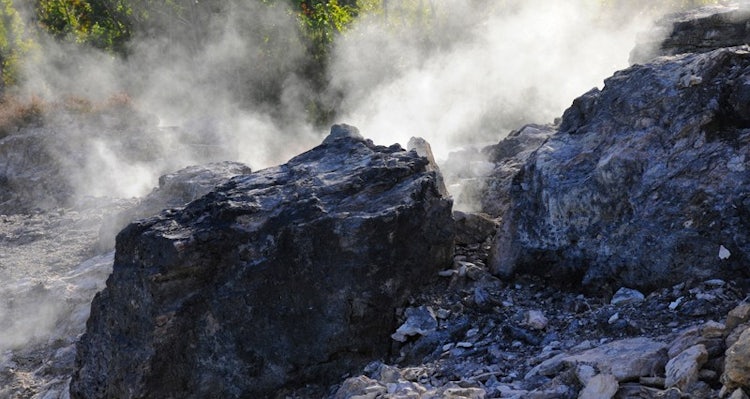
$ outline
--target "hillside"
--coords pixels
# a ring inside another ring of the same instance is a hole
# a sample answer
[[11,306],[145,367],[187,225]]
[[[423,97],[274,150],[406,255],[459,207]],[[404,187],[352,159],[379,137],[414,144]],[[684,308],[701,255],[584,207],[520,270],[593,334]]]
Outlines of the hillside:
[[243,126],[270,130],[284,137],[275,154],[297,154],[279,165],[258,168],[231,161],[245,148],[226,140],[226,124],[201,114],[179,127],[163,125],[143,103],[124,95],[93,102],[76,97],[17,104],[17,113],[32,117],[11,119],[0,135],[0,348],[0,398],[212,397],[355,398],[746,398],[750,390],[750,198],[750,37],[747,32],[750,13],[739,5],[722,5],[666,16],[655,25],[661,40],[644,40],[630,53],[633,64],[612,74],[601,87],[580,93],[554,122],[517,126],[493,145],[457,148],[444,160],[425,139],[412,138],[406,146],[368,139],[392,135],[337,123],[327,135],[256,120]]

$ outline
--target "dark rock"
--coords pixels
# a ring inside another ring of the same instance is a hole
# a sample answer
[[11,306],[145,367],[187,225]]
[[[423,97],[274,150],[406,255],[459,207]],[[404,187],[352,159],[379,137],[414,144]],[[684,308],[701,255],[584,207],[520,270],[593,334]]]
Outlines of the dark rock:
[[717,5],[707,6],[668,15],[657,22],[650,32],[641,35],[641,39],[631,53],[630,58],[631,63],[644,63],[658,56],[706,52],[722,48],[743,45],[750,42],[750,7],[734,5]]
[[114,244],[115,235],[130,222],[140,219],[153,216],[168,208],[180,207],[206,194],[218,185],[227,181],[232,177],[251,173],[251,168],[241,163],[226,161],[195,166],[190,166],[175,172],[160,176],[159,181],[159,186],[146,196],[135,206],[113,216],[104,222],[100,230],[100,236],[99,247],[104,250],[110,249]]
[[744,115],[736,110],[746,106],[736,102],[739,84],[750,71],[750,54],[747,48],[730,48],[711,52],[658,60],[648,65],[631,67],[606,80],[603,91],[586,93],[585,106],[573,107],[565,112],[560,130],[534,152],[514,179],[510,192],[511,204],[493,245],[490,267],[495,274],[508,277],[516,271],[531,271],[562,281],[584,284],[588,289],[603,292],[621,285],[648,290],[694,279],[722,278],[737,281],[747,277],[750,258],[750,210],[748,160],[750,152],[750,125]]
[[78,344],[77,370],[71,384],[71,398],[134,397],[265,397],[286,385],[335,384],[340,376],[388,354],[397,322],[392,309],[403,306],[408,296],[437,278],[437,272],[451,263],[454,236],[450,199],[440,196],[437,173],[428,171],[431,160],[396,146],[376,146],[355,133],[357,129],[342,125],[332,128],[333,134],[321,145],[280,166],[237,177],[184,208],[131,224],[118,235],[114,269],[105,289],[95,298],[86,333]]
[[482,243],[488,238],[493,236],[498,227],[498,222],[485,214],[456,211],[453,213],[456,229],[456,243],[468,245],[471,244]]

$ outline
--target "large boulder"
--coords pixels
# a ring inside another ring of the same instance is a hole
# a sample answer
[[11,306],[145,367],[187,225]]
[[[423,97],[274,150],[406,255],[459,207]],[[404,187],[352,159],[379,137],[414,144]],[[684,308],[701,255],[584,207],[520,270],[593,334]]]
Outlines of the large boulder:
[[564,114],[559,130],[535,151],[515,177],[511,189],[511,204],[494,244],[491,268],[498,275],[509,276],[516,271],[532,271],[553,277],[558,281],[583,282],[587,287],[597,290],[619,286],[648,289],[692,279],[719,277],[736,281],[747,277],[750,263],[750,97],[750,54],[746,46],[660,59],[642,66],[638,65],[617,73],[606,81],[603,90],[595,89],[578,98]]
[[396,146],[382,147],[362,138],[353,127],[336,125],[323,144],[290,160],[287,164],[236,177],[185,207],[131,224],[118,235],[114,268],[105,289],[95,297],[86,333],[78,344],[77,370],[71,382],[71,398],[214,397],[269,397],[284,387],[315,383],[330,384],[372,360],[389,355],[391,334],[397,327],[394,309],[405,305],[408,296],[428,283],[452,261],[454,234],[450,199],[441,194],[440,177],[429,159]]

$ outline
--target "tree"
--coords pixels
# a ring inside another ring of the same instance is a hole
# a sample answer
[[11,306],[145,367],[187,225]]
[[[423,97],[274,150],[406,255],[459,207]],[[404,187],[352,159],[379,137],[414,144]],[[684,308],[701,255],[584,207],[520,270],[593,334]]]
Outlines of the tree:
[[34,43],[28,36],[22,19],[19,13],[15,8],[12,0],[0,0],[0,76],[2,81],[0,83],[0,91],[4,92],[5,88],[16,83],[19,79],[21,65],[25,55],[33,48]]

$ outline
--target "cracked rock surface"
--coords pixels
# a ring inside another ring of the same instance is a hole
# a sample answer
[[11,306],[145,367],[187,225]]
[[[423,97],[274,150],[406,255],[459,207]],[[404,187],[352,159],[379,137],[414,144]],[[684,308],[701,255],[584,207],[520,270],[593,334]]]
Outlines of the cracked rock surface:
[[337,124],[323,144],[290,160],[287,164],[236,177],[185,207],[131,224],[118,235],[114,269],[105,289],[95,297],[86,332],[78,346],[77,369],[71,384],[71,398],[144,397],[260,397],[309,382],[336,382],[342,373],[354,371],[372,359],[388,354],[396,324],[392,309],[401,306],[410,294],[438,279],[437,272],[452,262],[454,233],[450,199],[443,196],[444,189],[430,159],[396,146],[382,147],[362,138],[354,127]]

